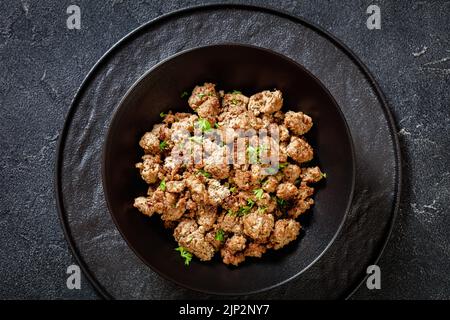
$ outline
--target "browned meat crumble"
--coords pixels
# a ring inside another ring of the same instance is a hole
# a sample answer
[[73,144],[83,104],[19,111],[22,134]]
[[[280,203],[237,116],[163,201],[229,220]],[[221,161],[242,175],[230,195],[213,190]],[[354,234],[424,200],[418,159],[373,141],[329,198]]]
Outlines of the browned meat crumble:
[[[324,176],[319,167],[308,167],[306,163],[313,159],[313,148],[309,145],[304,136],[313,126],[312,118],[302,112],[282,111],[283,97],[280,90],[260,92],[248,97],[237,91],[226,93],[216,90],[215,84],[207,83],[194,88],[188,102],[194,113],[174,113],[162,114],[163,121],[144,134],[138,143],[145,153],[141,162],[135,164],[142,178],[149,186],[148,195],[135,198],[134,206],[146,216],[159,215],[166,228],[170,229],[179,246],[178,250],[188,263],[193,255],[203,261],[209,261],[218,253],[225,264],[238,265],[248,257],[260,257],[269,249],[281,249],[297,238],[302,227],[296,219],[314,204],[312,197],[314,190],[310,185],[321,180]],[[221,138],[228,134],[234,135],[233,129],[257,130],[270,129],[277,130],[279,136],[277,141],[270,137],[263,138],[258,147],[251,147],[252,138],[248,139],[242,154],[235,145],[231,148],[226,143],[216,143],[204,133],[216,130]],[[262,146],[270,146],[270,153],[277,152],[277,168],[271,172],[267,169],[268,165],[257,160],[263,150]],[[249,161],[244,164],[213,161],[225,157],[227,149],[232,156],[242,156]],[[190,161],[180,162],[176,155],[187,155]],[[208,154],[206,158],[194,161],[202,152]],[[196,128],[205,134],[200,137],[194,135]]]

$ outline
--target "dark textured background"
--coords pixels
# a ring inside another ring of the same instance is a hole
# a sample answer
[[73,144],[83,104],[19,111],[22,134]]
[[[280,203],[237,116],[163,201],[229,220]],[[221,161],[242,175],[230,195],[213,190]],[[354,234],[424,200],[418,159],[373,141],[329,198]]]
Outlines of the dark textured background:
[[[56,210],[53,181],[56,144],[71,100],[85,75],[106,50],[130,31],[147,21],[169,11],[205,1],[60,1],[20,1],[12,2],[0,1],[0,78],[1,84],[0,151],[1,188],[0,245],[0,298],[97,298],[96,294],[84,279],[81,291],[66,289],[66,267],[74,262],[61,230]],[[353,298],[450,298],[450,219],[447,212],[450,201],[449,137],[450,133],[450,1],[251,1],[255,4],[272,5],[312,21],[339,38],[357,54],[373,73],[385,94],[397,121],[404,165],[402,201],[392,237],[380,262],[382,273],[382,290],[372,292],[362,287]],[[367,5],[377,3],[382,9],[382,30],[369,31],[365,26]],[[67,30],[65,9],[72,3],[80,5],[82,13],[82,30]]]

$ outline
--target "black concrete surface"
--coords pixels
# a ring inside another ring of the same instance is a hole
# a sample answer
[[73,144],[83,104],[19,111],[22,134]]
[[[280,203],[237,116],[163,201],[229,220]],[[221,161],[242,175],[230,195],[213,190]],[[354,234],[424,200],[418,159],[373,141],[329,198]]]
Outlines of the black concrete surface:
[[[0,298],[37,299],[94,299],[98,297],[84,278],[81,290],[68,290],[66,286],[66,269],[74,260],[64,238],[57,215],[53,183],[56,145],[71,100],[86,74],[107,49],[133,29],[153,18],[179,8],[211,1],[43,1],[0,1],[0,109],[0,188]],[[357,54],[372,72],[385,94],[397,123],[403,158],[403,186],[401,206],[391,239],[379,264],[382,271],[382,290],[371,291],[362,286],[353,297],[359,299],[405,299],[412,298],[450,299],[450,219],[448,213],[450,198],[449,140],[450,132],[450,1],[379,1],[252,1],[248,3],[272,6],[305,18],[332,33]],[[82,23],[80,30],[67,30],[66,25],[66,9],[72,3],[81,7]],[[381,7],[382,30],[366,29],[366,9],[371,3]]]

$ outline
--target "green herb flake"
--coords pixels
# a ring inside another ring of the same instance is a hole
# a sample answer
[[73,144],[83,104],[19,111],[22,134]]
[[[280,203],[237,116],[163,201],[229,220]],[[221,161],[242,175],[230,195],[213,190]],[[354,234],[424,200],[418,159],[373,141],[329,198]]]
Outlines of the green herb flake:
[[280,163],[278,166],[278,167],[280,170],[283,169],[288,166],[288,163]]
[[201,118],[197,121],[197,125],[201,130],[202,132],[206,132],[210,130],[211,130],[211,126],[210,122],[206,119]]
[[221,229],[220,229],[216,232],[215,236],[215,240],[217,240],[221,242],[225,241],[224,240],[224,231]]
[[327,178],[327,174],[326,173],[322,173],[322,178],[326,178],[325,179]]
[[159,114],[161,118],[164,118],[168,115],[166,113],[162,112]]
[[198,173],[199,173],[206,177],[207,178],[211,178],[212,175],[208,172],[204,171],[206,170],[200,169],[199,168]]
[[233,94],[242,94],[242,92],[237,90],[233,90],[232,93]]
[[231,193],[235,193],[237,190],[238,189],[234,186],[230,188],[229,189]]
[[249,213],[251,209],[251,207],[249,206],[244,206],[240,208],[239,209],[237,213],[238,216],[243,216]]
[[189,94],[187,91],[184,91],[180,96],[180,98],[184,98],[190,95]]
[[181,257],[184,258],[184,264],[188,267],[193,257],[193,255],[185,248],[181,246],[180,246],[175,249],[175,250],[179,252]]
[[201,99],[206,96],[206,94],[201,93],[199,94],[196,95]]
[[253,190],[254,195],[259,199],[262,199],[264,192],[264,190],[260,188],[258,189]]
[[159,189],[163,191],[167,190],[166,189],[166,183],[164,179],[160,182],[159,187]]
[[220,126],[218,122],[217,121],[214,125],[215,128],[219,128]]
[[283,209],[284,208],[288,205],[287,201],[283,199],[277,197],[276,200],[278,206]]
[[166,149],[168,145],[167,141],[163,140],[165,141],[162,141],[159,145],[160,150],[162,151]]
[[268,208],[265,206],[261,206],[263,207],[259,207],[258,210],[259,212],[264,213]]

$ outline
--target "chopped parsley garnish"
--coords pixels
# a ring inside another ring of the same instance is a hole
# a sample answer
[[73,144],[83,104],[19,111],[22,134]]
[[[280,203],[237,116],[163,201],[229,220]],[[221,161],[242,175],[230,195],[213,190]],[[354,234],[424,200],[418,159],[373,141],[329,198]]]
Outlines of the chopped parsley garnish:
[[166,183],[164,179],[160,182],[159,187],[159,189],[163,191],[167,190],[166,189]]
[[190,95],[189,94],[187,91],[184,91],[180,96],[182,98],[184,98]]
[[217,240],[221,242],[225,241],[224,240],[224,231],[221,229],[220,229],[216,232],[215,236],[215,240]]
[[211,174],[210,173],[205,171],[206,170],[200,169],[199,168],[198,173],[199,173],[201,174],[207,178],[211,178]]
[[239,208],[239,209],[237,213],[238,216],[243,216],[249,213],[251,209],[251,207],[247,206],[246,206]]
[[167,114],[163,112],[162,112],[159,114],[161,118],[165,118]]
[[259,199],[261,199],[263,197],[264,191],[264,190],[260,188],[258,189],[253,190],[254,195]]
[[[247,205],[239,208],[239,209],[235,214],[234,212],[230,210],[228,212],[229,214],[236,215],[240,217],[245,215],[248,214],[255,204],[255,203],[252,199],[248,199],[247,201]],[[231,213],[229,212],[231,211]]]
[[237,100],[236,99],[232,99],[232,103],[233,105],[237,105]]
[[206,96],[206,94],[201,93],[199,94],[196,95],[201,99]]
[[160,150],[162,151],[166,149],[168,145],[167,141],[163,140],[165,141],[162,141],[159,145]]
[[197,120],[197,125],[201,130],[203,132],[209,131],[211,129],[211,125],[209,121],[207,119],[199,118],[198,122]]
[[235,193],[237,190],[238,189],[234,186],[230,188],[229,189],[231,193]]
[[233,210],[229,209],[227,211],[228,216],[229,215],[235,215],[236,214]]
[[233,94],[242,94],[242,92],[237,90],[233,90],[232,93]]
[[283,169],[288,166],[288,163],[280,163],[278,166],[279,169]]
[[327,178],[327,174],[326,173],[322,173],[322,178],[326,178],[325,179]]
[[191,253],[185,248],[181,246],[180,246],[175,249],[175,250],[179,252],[181,257],[184,258],[184,264],[188,267],[193,257]]
[[220,126],[218,122],[217,121],[214,125],[215,128],[219,128],[219,126]]
[[288,202],[285,200],[277,197],[276,200],[278,206],[283,209],[284,208],[288,205]]
[[261,206],[263,207],[259,207],[258,210],[259,212],[264,213],[267,209],[267,207],[265,206]]

